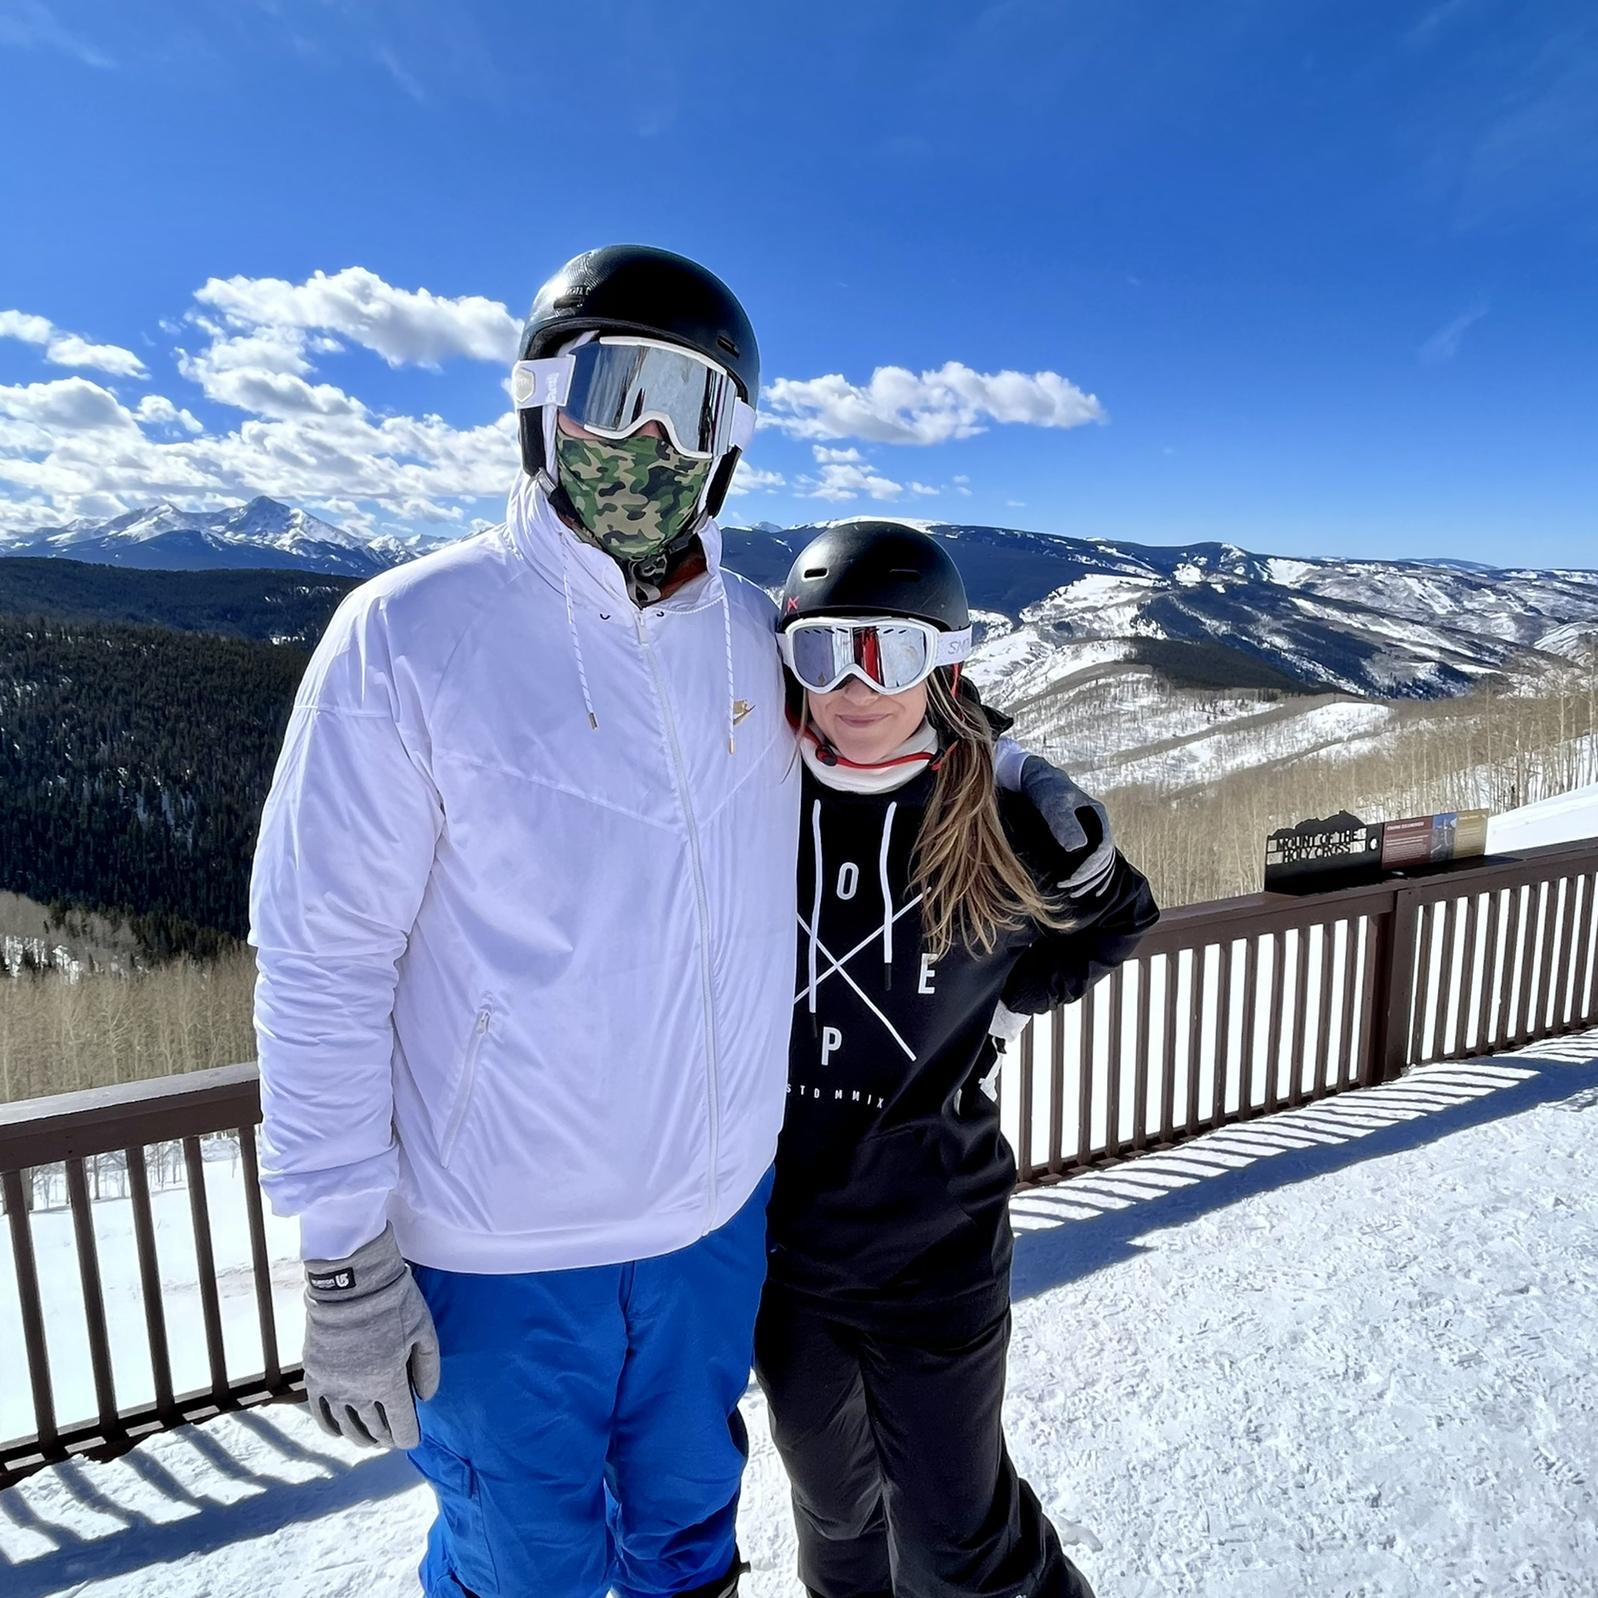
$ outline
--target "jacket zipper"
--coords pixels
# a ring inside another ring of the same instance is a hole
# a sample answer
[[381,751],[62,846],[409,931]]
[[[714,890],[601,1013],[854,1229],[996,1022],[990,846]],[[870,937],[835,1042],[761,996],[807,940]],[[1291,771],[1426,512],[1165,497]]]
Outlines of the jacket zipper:
[[640,611],[634,615],[639,639],[648,664],[661,707],[674,767],[674,780],[687,827],[700,931],[701,980],[706,1032],[706,1077],[709,1160],[705,1233],[709,1232],[714,1221],[717,1194],[716,1174],[719,1157],[719,1102],[717,1062],[717,1044],[712,993],[710,954],[710,918],[698,832],[673,714],[654,650],[646,631],[643,615]]
[[491,1010],[485,1006],[477,1014],[463,1063],[461,1083],[456,1095],[455,1104],[441,1142],[440,1163],[444,1168],[448,1167],[471,1100],[478,1060],[491,1020]]

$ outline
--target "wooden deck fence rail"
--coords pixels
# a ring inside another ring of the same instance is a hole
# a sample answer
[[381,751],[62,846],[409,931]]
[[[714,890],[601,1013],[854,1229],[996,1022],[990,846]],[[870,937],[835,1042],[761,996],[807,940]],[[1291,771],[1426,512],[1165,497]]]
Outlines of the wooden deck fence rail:
[[[1166,914],[1129,962],[1076,1004],[1039,1019],[1004,1062],[999,1087],[1002,1120],[1016,1154],[1020,1187],[1044,1185],[1224,1126],[1397,1077],[1409,1065],[1488,1054],[1597,1023],[1598,838],[1469,863],[1448,872],[1305,896],[1261,894],[1179,908]],[[0,1381],[29,1385],[32,1430],[0,1445],[0,1488],[51,1462],[79,1455],[110,1457],[152,1432],[302,1391],[299,1370],[280,1356],[266,1227],[257,1180],[255,1132],[261,1109],[253,1064],[0,1106],[0,1182],[10,1246],[0,1268],[12,1272],[27,1368],[0,1372]],[[59,1413],[34,1241],[33,1171],[63,1167],[82,1307],[94,1397],[92,1414]],[[112,1154],[124,1161],[153,1401],[119,1407],[86,1162]],[[175,1391],[146,1149],[176,1142],[182,1150],[209,1380],[197,1390]],[[238,1138],[260,1354],[258,1367],[239,1371],[228,1364],[200,1139],[222,1133]]]

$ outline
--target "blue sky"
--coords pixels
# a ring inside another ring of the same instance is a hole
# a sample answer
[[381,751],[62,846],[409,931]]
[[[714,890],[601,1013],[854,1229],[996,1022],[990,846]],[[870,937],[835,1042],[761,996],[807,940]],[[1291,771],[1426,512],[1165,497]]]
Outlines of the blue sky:
[[1589,0],[1174,0],[812,1],[802,8],[723,3],[431,4],[344,0],[4,0],[0,24],[0,532],[169,498],[211,506],[262,490],[357,526],[451,533],[495,517],[516,466],[500,366],[534,288],[565,257],[595,243],[640,239],[698,256],[740,292],[761,336],[767,415],[726,520],[796,522],[868,510],[1169,544],[1216,537],[1268,551],[1598,565],[1598,16]]

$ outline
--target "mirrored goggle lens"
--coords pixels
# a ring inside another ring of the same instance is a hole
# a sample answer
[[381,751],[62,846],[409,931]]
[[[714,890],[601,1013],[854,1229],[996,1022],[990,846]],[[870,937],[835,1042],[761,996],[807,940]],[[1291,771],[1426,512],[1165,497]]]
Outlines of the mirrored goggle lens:
[[718,453],[717,429],[730,379],[723,373],[678,351],[646,345],[596,341],[576,348],[570,385],[563,409],[579,426],[605,437],[624,437],[650,419],[661,422],[676,450],[699,457]]
[[872,685],[890,693],[902,691],[924,678],[932,668],[932,643],[927,633],[919,628],[874,623],[857,626],[832,625],[795,628],[790,636],[794,673],[803,685],[818,691],[831,691],[856,666]]

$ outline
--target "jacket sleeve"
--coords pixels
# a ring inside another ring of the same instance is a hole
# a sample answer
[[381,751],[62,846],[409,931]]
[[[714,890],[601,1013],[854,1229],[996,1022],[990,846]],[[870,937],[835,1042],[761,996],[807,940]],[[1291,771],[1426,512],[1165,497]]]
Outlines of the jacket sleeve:
[[261,1182],[277,1214],[300,1214],[304,1257],[340,1259],[383,1230],[386,1197],[397,1181],[398,1159],[392,1127],[393,1006],[398,967],[425,890],[444,817],[428,768],[426,739],[393,667],[382,606],[357,591],[335,617],[314,655],[296,699],[262,819],[250,889],[250,940],[258,957],[254,1012],[262,1091]]
[[1144,934],[1158,921],[1159,911],[1146,878],[1116,850],[1112,870],[1101,892],[1092,897],[1068,901],[1077,923],[1068,930],[1047,931],[1020,957],[1007,982],[1001,1000],[1008,1009],[1021,1015],[1043,1013],[1059,1003],[1073,1002],[1131,955]]

